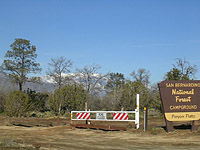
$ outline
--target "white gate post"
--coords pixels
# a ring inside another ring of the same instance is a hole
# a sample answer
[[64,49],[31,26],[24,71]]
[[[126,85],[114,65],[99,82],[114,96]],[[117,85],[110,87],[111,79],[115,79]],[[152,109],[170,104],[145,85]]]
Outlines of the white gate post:
[[139,94],[137,94],[136,99],[136,112],[135,117],[136,123],[135,121],[136,125],[136,129],[139,129]]

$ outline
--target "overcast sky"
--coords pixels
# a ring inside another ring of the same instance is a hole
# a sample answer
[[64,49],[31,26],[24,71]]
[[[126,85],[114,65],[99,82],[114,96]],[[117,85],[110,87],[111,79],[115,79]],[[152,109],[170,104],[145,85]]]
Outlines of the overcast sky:
[[2,63],[6,51],[10,49],[10,45],[14,42],[15,38],[24,38],[31,41],[31,43],[37,47],[38,61],[43,69],[40,75],[44,75],[51,58],[63,56],[73,61],[74,68],[81,68],[86,65],[99,64],[102,68],[98,71],[102,73],[113,72],[119,72],[125,74],[125,77],[130,77],[129,73],[140,68],[145,68],[151,72],[151,82],[153,83],[161,81],[166,73],[172,68],[176,58],[186,58],[192,64],[196,64],[198,67],[197,79],[200,79],[200,0],[107,0],[0,0],[0,63]]

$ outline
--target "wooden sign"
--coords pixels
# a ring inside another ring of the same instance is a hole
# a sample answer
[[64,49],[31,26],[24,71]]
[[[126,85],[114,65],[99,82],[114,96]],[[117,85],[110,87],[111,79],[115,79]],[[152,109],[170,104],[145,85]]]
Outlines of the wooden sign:
[[166,122],[168,132],[173,131],[173,121],[195,121],[200,120],[200,81],[198,80],[188,80],[186,81],[164,81],[159,84],[160,93]]

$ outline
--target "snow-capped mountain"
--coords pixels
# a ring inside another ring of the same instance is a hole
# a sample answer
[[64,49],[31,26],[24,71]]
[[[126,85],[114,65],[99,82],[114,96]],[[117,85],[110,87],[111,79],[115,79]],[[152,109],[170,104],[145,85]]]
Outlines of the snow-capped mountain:
[[[104,91],[104,88],[107,83],[108,79],[109,78],[105,77],[100,74],[93,74],[89,75],[89,78],[87,75],[80,73],[71,73],[67,74],[62,74],[62,77],[65,78],[66,78],[66,84],[70,84],[68,83],[74,84],[72,83],[84,84],[85,86],[89,84],[87,83],[89,82],[92,84],[90,85],[95,85],[95,89],[96,88],[100,89],[100,91]],[[43,83],[55,84],[55,82],[53,78],[48,76],[42,76],[41,78]],[[87,80],[91,80],[89,81]]]
[[[23,87],[24,90],[28,88],[34,90],[38,92],[52,92],[56,89],[55,84],[55,82],[53,78],[48,76],[41,76],[41,82],[40,84],[36,83],[26,82],[24,86]],[[18,89],[18,85],[11,82],[11,81],[9,77],[6,73],[2,72],[0,72],[0,90],[3,91],[17,90]],[[88,83],[87,77],[83,74],[79,73],[70,73],[68,74],[62,74],[63,79],[64,78],[67,78],[66,82],[69,83],[76,83],[80,84],[81,83],[87,85]],[[91,75],[90,76],[90,80],[92,84],[96,83],[95,86],[95,87],[100,89],[103,91],[108,79],[99,74],[93,74]],[[98,79],[98,83],[97,81]]]
[[[55,88],[53,84],[45,81],[46,80],[42,80],[40,84],[37,83],[27,82],[23,85],[23,89],[25,90],[29,88],[29,89],[36,90],[38,92],[53,92]],[[19,88],[17,84],[13,82],[12,81],[7,74],[1,71],[0,74],[0,91],[7,92],[14,90],[18,90],[18,88]]]

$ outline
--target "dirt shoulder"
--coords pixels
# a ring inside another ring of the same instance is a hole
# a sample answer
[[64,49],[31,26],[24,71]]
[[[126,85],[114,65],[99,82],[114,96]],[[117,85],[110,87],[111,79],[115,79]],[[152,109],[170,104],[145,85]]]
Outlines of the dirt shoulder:
[[[143,132],[142,129],[136,130],[129,125],[127,131],[107,131],[87,129],[79,129],[71,127],[69,124],[70,121],[63,120],[64,124],[48,126],[31,126],[33,127],[18,126],[10,125],[12,126],[4,125],[0,126],[0,149],[12,150],[17,149],[24,149],[31,150],[35,149],[46,150],[81,150],[85,149],[90,150],[103,150],[107,149],[114,150],[144,149],[162,149],[166,150],[171,149],[177,149],[175,150],[184,149],[199,149],[200,145],[200,131],[193,133],[188,129],[175,129],[175,131],[171,133],[166,133],[163,127],[163,120],[158,118],[153,118],[149,124],[155,126],[151,126],[147,132]],[[21,124],[24,123],[20,118]],[[25,119],[25,123],[27,123],[27,119]],[[39,120],[35,120],[36,122]]]
[[185,131],[176,131],[172,133],[167,133],[161,129],[155,129],[160,131],[156,134],[152,131],[144,132],[133,129],[126,131],[107,131],[84,129],[80,129],[72,128],[69,126],[43,127],[33,127],[29,128],[27,127],[5,126],[0,126],[0,143],[1,141],[0,147],[10,149],[14,148],[33,149],[53,149],[57,150],[64,149],[78,150],[85,149],[95,149],[99,150],[104,149],[136,149],[134,148],[141,149],[197,149],[200,145],[200,132],[192,133],[189,130]]

